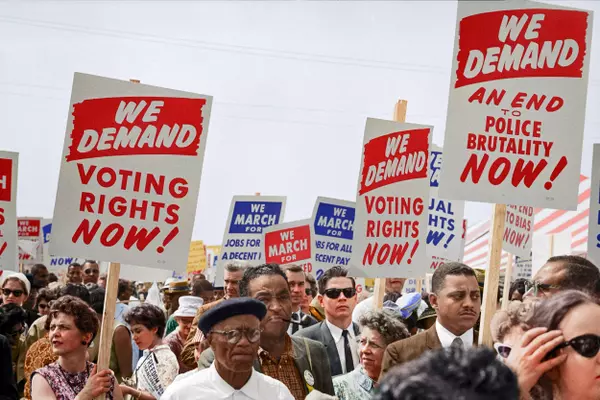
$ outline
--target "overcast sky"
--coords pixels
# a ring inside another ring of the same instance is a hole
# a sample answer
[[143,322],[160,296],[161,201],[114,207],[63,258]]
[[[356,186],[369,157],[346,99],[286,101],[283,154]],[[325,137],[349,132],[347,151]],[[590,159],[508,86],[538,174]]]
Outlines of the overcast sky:
[[[206,94],[214,98],[193,238],[220,245],[231,196],[245,194],[288,195],[286,221],[310,217],[317,195],[354,201],[365,117],[390,119],[397,99],[408,99],[407,121],[435,125],[434,142],[442,146],[446,111],[456,13],[455,1],[341,2],[302,2],[48,1],[28,2],[0,1],[0,149],[20,152],[18,202],[18,215],[52,217],[73,74],[77,71],[121,79],[137,78],[144,83]],[[600,138],[600,1],[559,1],[555,3],[596,11],[582,172],[589,175],[591,164],[591,144]],[[491,208],[489,204],[467,203],[466,214],[470,224],[489,217]]]

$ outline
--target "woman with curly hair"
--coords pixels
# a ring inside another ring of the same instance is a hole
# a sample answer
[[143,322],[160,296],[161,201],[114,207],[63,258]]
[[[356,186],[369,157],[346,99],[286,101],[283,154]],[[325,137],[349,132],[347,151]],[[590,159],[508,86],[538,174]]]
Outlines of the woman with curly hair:
[[97,367],[92,363],[87,361],[87,349],[98,331],[99,321],[95,312],[84,302],[78,298],[71,296],[64,296],[53,303],[48,316],[49,322],[49,335],[53,352],[59,357],[56,362],[35,371],[32,375],[32,400],[92,400],[104,393],[109,400],[122,400],[123,396],[110,369],[97,371]]
[[[168,385],[172,383],[179,372],[179,364],[177,358],[168,345],[162,344],[162,338],[164,334],[166,325],[166,318],[164,313],[159,307],[146,303],[129,310],[124,317],[125,322],[130,326],[134,341],[140,349],[144,351],[144,355],[138,362],[131,380],[120,386],[124,395],[130,395],[137,400],[158,400]],[[153,380],[152,387],[146,385],[147,380]],[[151,378],[156,373],[157,381]]]
[[362,329],[359,344],[360,368],[355,368],[352,372],[333,378],[335,394],[339,400],[369,400],[373,395],[381,372],[383,357],[387,346],[391,343],[409,337],[410,335],[399,314],[390,310],[371,311],[361,317],[359,321]]
[[50,308],[50,303],[56,299],[56,293],[53,291],[46,288],[41,288],[37,295],[34,309],[38,314],[40,316],[44,316],[49,314]]

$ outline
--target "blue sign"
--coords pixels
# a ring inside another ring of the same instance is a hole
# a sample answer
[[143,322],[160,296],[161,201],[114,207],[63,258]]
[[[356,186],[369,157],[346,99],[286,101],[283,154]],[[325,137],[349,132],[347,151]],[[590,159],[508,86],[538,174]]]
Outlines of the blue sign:
[[43,238],[43,242],[44,244],[49,242],[50,240],[50,236],[52,225],[52,223],[48,223],[50,224],[43,225],[42,228]]
[[337,205],[321,202],[318,207],[315,217],[314,226],[315,234],[317,235],[352,240],[353,238],[353,227],[355,216],[355,208]]
[[442,160],[442,151],[430,151],[430,187],[439,187],[439,181],[438,181],[440,173]]
[[234,206],[229,229],[229,234],[261,234],[263,229],[270,226],[278,224],[282,208],[284,204],[280,202],[248,201],[237,201]]

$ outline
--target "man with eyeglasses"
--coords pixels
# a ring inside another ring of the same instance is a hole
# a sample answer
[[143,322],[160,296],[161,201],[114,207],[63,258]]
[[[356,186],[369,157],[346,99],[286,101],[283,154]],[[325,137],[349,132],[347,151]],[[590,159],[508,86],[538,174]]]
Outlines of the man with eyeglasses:
[[86,260],[83,265],[83,283],[86,284],[90,283],[97,284],[100,275],[99,266],[97,262],[92,260]]
[[[333,395],[334,391],[327,354],[323,344],[305,338],[287,335],[288,326],[291,322],[292,306],[290,291],[286,275],[278,264],[264,264],[259,266],[247,268],[240,283],[240,295],[261,301],[267,308],[267,313],[261,324],[260,346],[258,352],[258,358],[254,365],[256,370],[280,381],[286,385],[296,400],[302,400],[312,391]],[[198,362],[200,368],[208,368],[214,357],[212,350],[208,349],[202,353]]]
[[267,313],[267,309],[263,303],[255,299],[239,298],[224,301],[204,313],[199,322],[199,327],[206,337],[215,356],[215,360],[208,369],[200,370],[170,385],[160,400],[215,399],[233,398],[237,400],[293,400],[294,398],[287,387],[279,381],[257,371],[253,368],[258,352],[261,335],[261,322]]
[[545,264],[538,271],[532,281],[525,282],[526,290],[525,297],[533,297],[542,298],[551,296],[562,291],[571,289],[583,291],[598,298],[597,285],[600,279],[600,273],[597,267],[590,261],[583,257],[574,255],[562,255],[549,258]]
[[318,283],[319,294],[318,299],[325,312],[326,318],[317,324],[297,332],[295,336],[305,337],[324,344],[328,353],[331,371],[331,375],[335,376],[351,372],[359,363],[357,339],[360,333],[358,324],[352,322],[352,313],[357,302],[357,297],[354,278],[348,276],[348,271],[340,266],[334,266],[323,274]]
[[301,329],[317,324],[319,322],[311,316],[302,312],[301,307],[302,302],[306,296],[306,291],[311,289],[306,287],[306,281],[304,272],[302,267],[292,264],[283,267],[287,278],[290,294],[292,306],[292,313],[291,322],[288,328],[288,334],[292,335]]

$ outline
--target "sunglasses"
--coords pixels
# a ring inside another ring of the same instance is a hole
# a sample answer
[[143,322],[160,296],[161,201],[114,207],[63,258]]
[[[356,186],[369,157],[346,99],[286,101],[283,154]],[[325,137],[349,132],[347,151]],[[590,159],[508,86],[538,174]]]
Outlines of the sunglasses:
[[211,333],[219,334],[224,336],[229,344],[237,344],[241,339],[244,334],[250,343],[255,343],[260,340],[261,330],[259,329],[249,329],[239,330],[235,330],[221,331],[216,330],[212,330]]
[[553,289],[560,289],[560,287],[561,286],[542,283],[538,281],[527,281],[529,282],[525,282],[525,291],[527,292],[532,291],[533,295],[537,297],[539,292],[544,294],[550,290]]
[[87,269],[83,272],[87,275],[98,274],[99,272],[99,270],[95,269],[90,270],[88,269]]
[[511,350],[511,347],[507,345],[500,343],[494,343],[494,348],[498,354],[499,355],[503,358],[508,358],[510,354]]
[[12,293],[15,297],[19,297],[23,295],[25,291],[21,290],[12,290],[8,289],[4,288],[6,289],[2,289],[2,294],[7,297],[11,295]]
[[354,297],[356,293],[356,289],[352,287],[353,288],[347,288],[341,289],[335,288],[331,288],[324,291],[324,295],[328,297],[328,298],[335,299],[339,298],[340,294],[343,293],[345,297],[346,298],[350,298]]
[[308,296],[313,296],[314,298],[312,289],[307,288],[306,290],[305,288],[305,294]]
[[600,336],[592,334],[586,334],[575,338],[565,342],[557,346],[550,354],[551,354],[550,358],[557,355],[559,349],[565,348],[570,346],[579,354],[584,357],[588,358],[592,358],[596,356],[600,350]]

